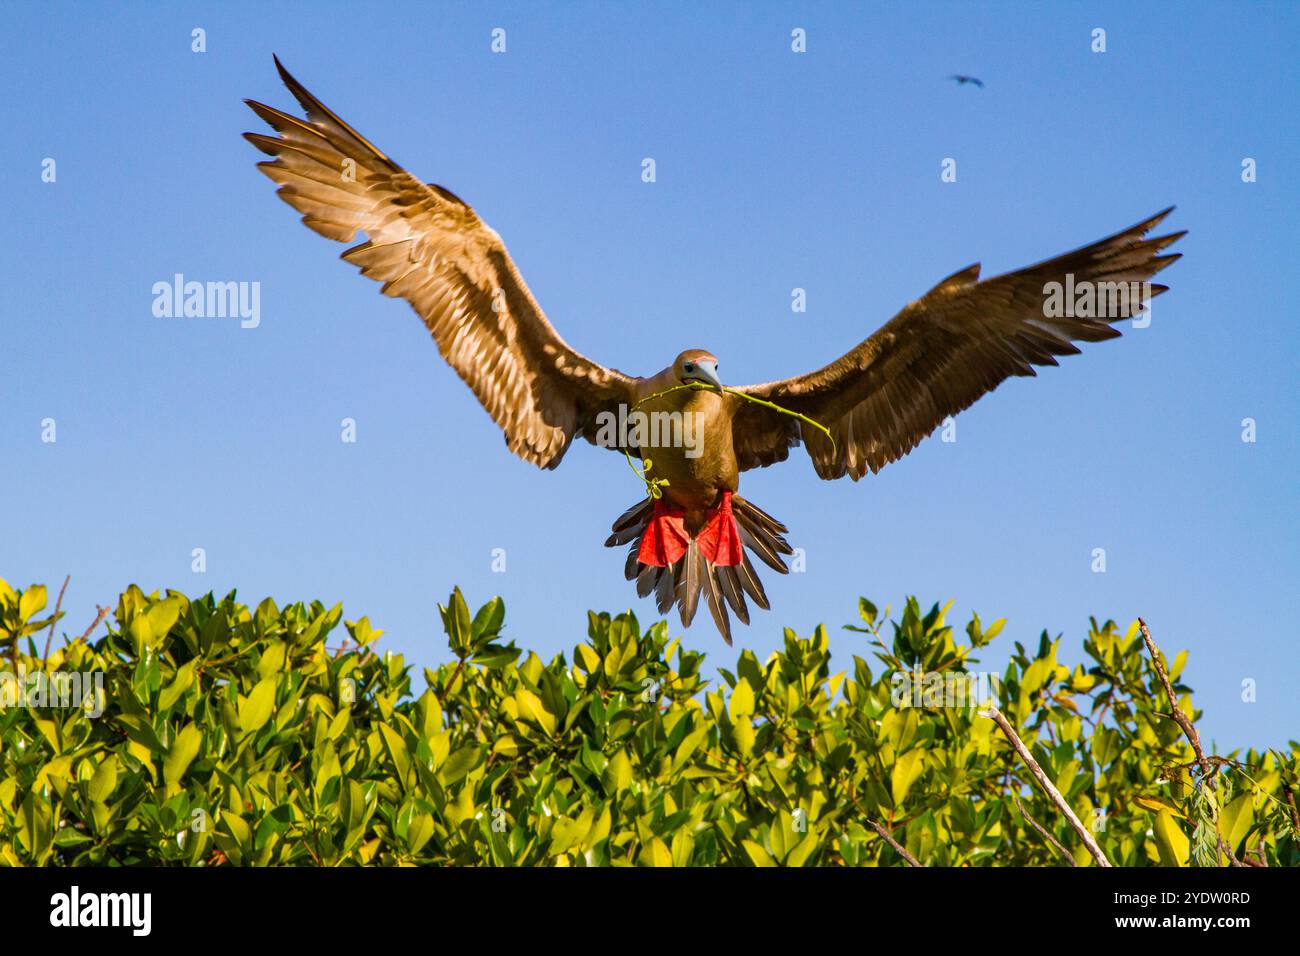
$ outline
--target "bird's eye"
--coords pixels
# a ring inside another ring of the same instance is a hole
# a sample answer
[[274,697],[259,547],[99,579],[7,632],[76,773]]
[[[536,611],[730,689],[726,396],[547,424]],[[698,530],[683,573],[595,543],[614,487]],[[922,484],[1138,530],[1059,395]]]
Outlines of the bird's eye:
[[693,363],[687,363],[683,364],[683,370],[688,373],[694,371],[695,367]]

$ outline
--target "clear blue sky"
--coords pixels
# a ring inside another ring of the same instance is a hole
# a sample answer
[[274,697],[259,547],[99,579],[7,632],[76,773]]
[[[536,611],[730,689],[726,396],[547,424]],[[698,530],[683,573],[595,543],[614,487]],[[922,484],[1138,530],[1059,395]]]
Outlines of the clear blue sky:
[[[898,607],[905,595],[956,602],[952,620],[1010,618],[983,660],[1001,671],[1012,641],[1065,632],[1065,659],[1075,661],[1090,613],[1126,622],[1141,613],[1169,653],[1187,647],[1205,733],[1221,746],[1279,744],[1300,734],[1297,317],[1298,5],[1122,4],[829,4],[591,5],[325,4],[9,5],[0,68],[8,101],[0,176],[9,226],[0,242],[8,290],[0,355],[0,446],[5,506],[0,575],[19,586],[71,576],[67,629],[79,631],[124,585],[343,602],[349,617],[367,614],[414,663],[446,659],[435,607],[459,583],[473,604],[503,594],[512,638],[544,653],[572,651],[591,607],[656,615],[622,578],[623,553],[600,546],[611,522],[639,493],[622,457],[579,444],[555,473],[518,462],[404,303],[385,299],[275,197],[241,131],[262,128],[241,98],[292,106],[271,64],[273,50],[318,96],[414,173],[463,195],[501,235],[552,321],[575,348],[630,373],[653,373],[686,346],[714,349],[731,384],[780,378],[833,360],[950,272],[980,260],[987,276],[1067,251],[1177,203],[1169,227],[1190,230],[1150,325],[999,390],[959,417],[955,445],[931,438],[907,458],[862,483],[818,481],[801,449],[783,466],[744,475],[741,491],[789,525],[808,572],[766,580],[774,608],[736,638],[765,658],[788,625],[803,633],[826,621],[842,668],[864,643],[837,627],[854,619],[858,594]],[[261,282],[261,324],[153,317],[151,286],[180,272],[193,279]],[[734,663],[704,615],[688,636],[718,664]],[[808,53],[790,52],[792,28],[807,29]],[[808,313],[790,312],[792,288],[807,289]],[[340,442],[342,418],[358,421],[358,443]],[[944,157],[958,160],[958,182],[939,181]],[[194,547],[207,549],[208,573],[190,572]],[[1092,28],[1107,30],[1107,53],[1090,52]],[[954,72],[980,76],[984,90],[947,81]],[[507,30],[507,53],[489,51],[494,27]],[[1257,160],[1258,182],[1241,182],[1242,158]],[[642,158],[656,159],[658,182],[641,182]],[[206,29],[207,53],[190,52],[193,28]],[[1244,417],[1258,421],[1258,442],[1241,442]],[[1095,547],[1107,549],[1107,573],[1090,571]],[[1240,702],[1245,678],[1258,681],[1258,702]],[[57,443],[41,443],[44,418],[57,420]],[[492,573],[492,549],[506,549],[507,573]],[[57,160],[57,182],[41,182],[43,158]]]

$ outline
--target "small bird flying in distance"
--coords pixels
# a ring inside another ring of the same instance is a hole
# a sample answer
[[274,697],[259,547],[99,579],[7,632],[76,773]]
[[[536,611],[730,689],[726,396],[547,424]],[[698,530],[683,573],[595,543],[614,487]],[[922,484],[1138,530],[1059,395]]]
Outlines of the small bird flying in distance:
[[[1146,281],[1180,257],[1161,253],[1185,232],[1147,238],[1170,209],[1090,245],[1017,271],[982,280],[978,263],[960,270],[908,305],[865,340],[823,368],[776,381],[723,390],[718,353],[702,348],[682,349],[666,368],[644,377],[626,374],[579,354],[562,339],[533,297],[499,235],[452,191],[418,180],[331,111],[288,73],[276,58],[281,78],[306,113],[304,119],[249,99],[246,104],[279,135],[243,134],[271,159],[258,164],[310,229],[332,240],[349,243],[361,232],[367,237],[341,254],[390,296],[405,299],[428,327],[439,351],[500,427],[510,452],[545,470],[558,466],[576,436],[652,463],[655,479],[667,479],[615,520],[606,546],[631,545],[624,570],[642,598],[654,594],[660,614],[677,605],[683,626],[691,625],[702,596],[721,635],[731,644],[730,613],[749,623],[748,599],[765,610],[771,606],[749,555],[782,574],[789,570],[782,556],[793,554],[784,525],[738,493],[741,472],[782,462],[801,444],[820,479],[861,478],[904,456],[937,427],[1012,376],[1026,376],[1080,350],[1075,344],[1120,336],[1113,323],[1140,314],[1149,298],[1167,290]],[[649,428],[611,442],[601,439],[605,423],[636,409],[699,421],[701,440],[692,448],[682,443],[680,430]],[[1060,307],[1060,291],[1136,287],[1140,294],[1113,297],[1110,309]]]
[[984,83],[978,78],[968,75],[955,74],[949,78],[956,81],[961,85],[972,84],[978,88],[983,89]]

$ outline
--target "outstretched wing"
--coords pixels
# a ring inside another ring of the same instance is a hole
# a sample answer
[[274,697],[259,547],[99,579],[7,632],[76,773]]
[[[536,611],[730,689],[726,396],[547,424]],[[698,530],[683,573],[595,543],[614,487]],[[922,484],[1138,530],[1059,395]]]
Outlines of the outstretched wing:
[[368,240],[345,251],[342,257],[382,284],[383,294],[406,299],[429,327],[440,351],[503,430],[510,451],[543,468],[554,468],[577,432],[593,440],[595,415],[630,399],[633,379],[581,356],[560,338],[529,291],[498,234],[480,220],[471,207],[443,187],[426,184],[409,174],[321,103],[285,70],[276,58],[281,77],[306,112],[305,121],[258,102],[246,101],[280,136],[245,133],[245,138],[274,159],[257,164],[279,186],[278,195],[304,215],[302,221],[318,234],[347,243],[362,231]]
[[[907,454],[946,417],[958,413],[1011,376],[1034,376],[1034,365],[1057,365],[1056,356],[1079,353],[1074,341],[1097,341],[1121,335],[1111,323],[1140,314],[1146,301],[1168,289],[1146,281],[1181,256],[1159,253],[1186,233],[1144,238],[1172,209],[1096,243],[1028,268],[980,282],[978,263],[946,279],[839,360],[813,373],[740,389],[807,415],[827,426],[834,437],[834,448],[821,432],[753,403],[741,402],[733,423],[733,438],[741,470],[782,461],[802,439],[820,477],[831,480],[847,474],[856,480]],[[1084,295],[1091,287],[1093,307],[1087,309]]]

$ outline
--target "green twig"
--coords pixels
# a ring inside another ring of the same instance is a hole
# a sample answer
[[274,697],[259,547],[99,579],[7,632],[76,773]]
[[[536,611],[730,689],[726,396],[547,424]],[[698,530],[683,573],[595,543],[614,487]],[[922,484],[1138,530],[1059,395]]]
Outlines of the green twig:
[[764,400],[735,389],[724,387],[723,391],[742,398],[753,403],[758,404],[812,425],[824,433],[830,442],[833,456],[837,455],[837,449],[835,441],[831,432],[827,427],[808,416],[783,407],[769,401]]
[[[719,390],[810,424],[824,433],[831,444],[833,457],[837,454],[837,447],[831,431],[825,426],[808,416],[783,407],[773,402],[755,397],[737,389],[722,386]],[[637,468],[627,447],[623,450],[629,466],[633,471],[646,485],[648,497],[655,499],[662,497],[662,488],[669,485],[668,479],[652,479],[648,475],[653,463],[650,459],[644,459],[643,468]],[[697,382],[693,382],[670,387],[640,399],[632,407],[630,412],[635,412],[646,402],[683,389],[712,389],[707,385]]]

